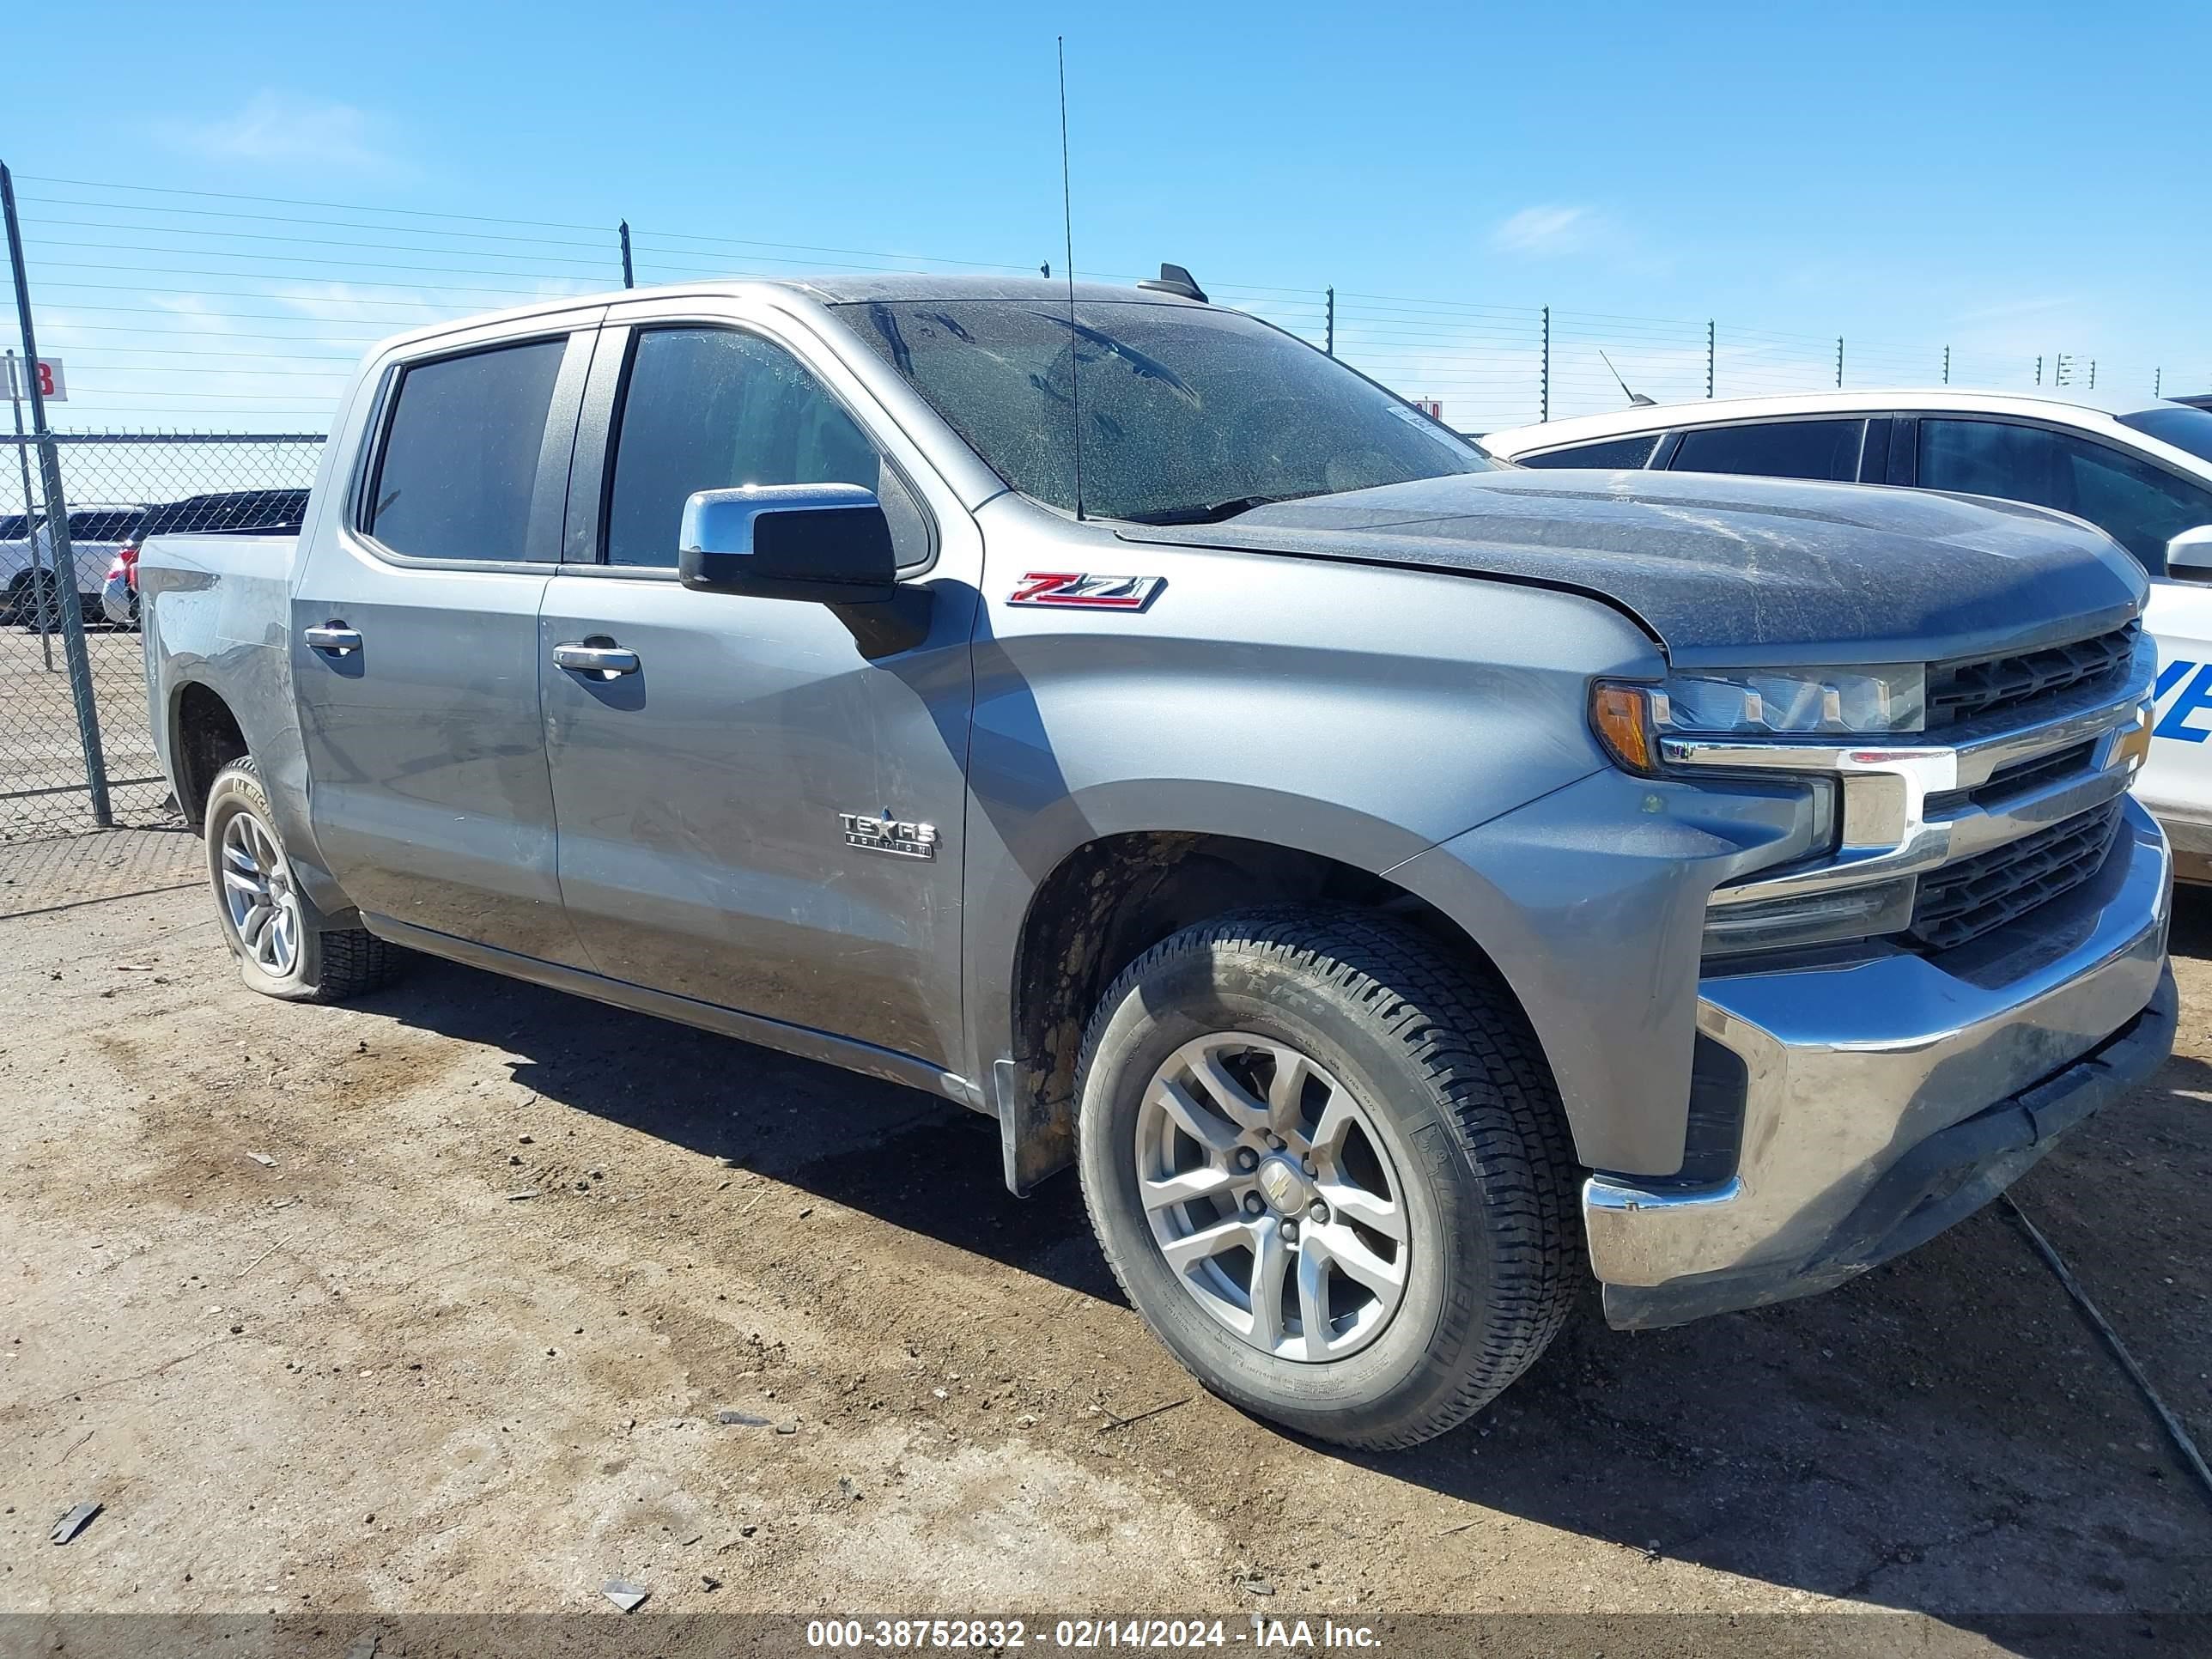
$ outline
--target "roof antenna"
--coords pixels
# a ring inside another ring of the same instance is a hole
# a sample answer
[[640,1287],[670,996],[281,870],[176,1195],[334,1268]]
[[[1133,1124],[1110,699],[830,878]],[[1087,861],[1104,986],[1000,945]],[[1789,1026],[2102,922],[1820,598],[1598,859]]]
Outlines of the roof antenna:
[[1655,406],[1655,400],[1649,397],[1632,391],[1628,386],[1603,350],[1600,349],[1599,355],[1632,407],[1647,406]]
[[1079,335],[1077,330],[1072,228],[1072,195],[1069,173],[1064,36],[1056,36],[1059,68],[1060,112],[1063,168],[1063,205],[1068,321],[1070,328],[1071,390],[1071,416],[1073,429],[1074,515],[1079,523],[1084,520],[1081,428],[1079,398]]

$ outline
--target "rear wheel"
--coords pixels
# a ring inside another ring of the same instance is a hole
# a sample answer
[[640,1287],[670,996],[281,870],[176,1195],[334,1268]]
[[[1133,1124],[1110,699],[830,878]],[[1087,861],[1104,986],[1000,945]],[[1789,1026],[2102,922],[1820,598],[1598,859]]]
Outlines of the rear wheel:
[[1279,911],[1237,915],[1174,935],[1130,965],[1103,999],[1088,1031],[1079,1073],[1080,1164],[1086,1201],[1104,1251],[1137,1312],[1206,1386],[1239,1406],[1321,1438],[1371,1449],[1410,1446],[1452,1427],[1495,1397],[1533,1361],[1563,1324],[1579,1282],[1575,1170],[1550,1073],[1504,989],[1459,969],[1420,936],[1376,918]]
[[29,630],[53,632],[60,629],[59,580],[53,572],[42,568],[21,572],[9,585],[8,598],[11,620]]
[[254,763],[249,757],[227,764],[210,786],[205,813],[205,842],[210,876],[224,936],[250,988],[284,1000],[334,1002],[374,989],[388,981],[398,963],[396,948],[360,928],[328,927],[297,884]]

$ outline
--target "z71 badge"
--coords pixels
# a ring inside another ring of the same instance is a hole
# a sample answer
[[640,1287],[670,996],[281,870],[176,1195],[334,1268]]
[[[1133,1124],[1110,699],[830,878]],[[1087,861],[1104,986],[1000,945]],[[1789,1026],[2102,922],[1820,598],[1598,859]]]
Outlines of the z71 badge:
[[1164,578],[1151,575],[1127,576],[1073,573],[1030,573],[1024,574],[1007,601],[1010,605],[1121,611],[1143,611],[1164,584]]
[[845,845],[911,859],[931,860],[935,858],[939,835],[935,825],[878,816],[840,813]]

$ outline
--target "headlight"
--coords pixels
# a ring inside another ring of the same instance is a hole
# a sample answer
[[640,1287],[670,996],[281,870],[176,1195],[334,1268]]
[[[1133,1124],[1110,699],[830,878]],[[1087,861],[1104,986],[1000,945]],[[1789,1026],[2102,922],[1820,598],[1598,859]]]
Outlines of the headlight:
[[1658,768],[1660,738],[1667,736],[1803,737],[1917,732],[1924,720],[1925,676],[1923,665],[1916,664],[1869,667],[1687,672],[1676,673],[1657,684],[1600,680],[1593,684],[1589,715],[1593,728],[1615,758],[1633,771],[1650,772]]

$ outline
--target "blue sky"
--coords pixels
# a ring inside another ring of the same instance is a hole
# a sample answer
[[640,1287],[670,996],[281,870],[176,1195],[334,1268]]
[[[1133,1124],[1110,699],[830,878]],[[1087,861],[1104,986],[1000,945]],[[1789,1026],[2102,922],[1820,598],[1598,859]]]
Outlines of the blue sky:
[[[51,100],[9,125],[5,156],[20,175],[404,208],[513,220],[673,233],[1023,265],[1061,259],[1054,34],[1067,34],[1079,269],[1133,274],[1170,258],[1260,303],[1273,287],[1297,321],[1324,285],[1365,296],[1367,343],[1414,393],[1442,388],[1467,406],[1490,395],[1425,317],[1480,324],[1483,313],[1404,305],[1490,306],[1517,343],[1534,306],[1620,320],[1579,326],[1651,375],[1689,374],[1703,348],[1644,318],[1800,337],[1808,362],[1840,333],[1895,379],[1930,380],[1938,343],[1991,365],[2060,352],[2212,383],[2212,189],[2201,131],[2212,5],[796,5],[281,6],[23,6],[9,21],[9,62],[40,64]],[[41,224],[32,235],[42,306],[85,299],[46,242],[82,234]],[[360,280],[359,251],[319,273],[304,241],[283,274]],[[558,273],[601,282],[586,232]],[[74,341],[98,319],[63,319]]]

